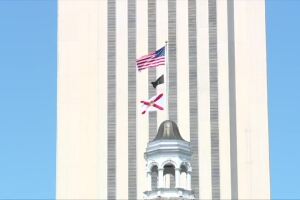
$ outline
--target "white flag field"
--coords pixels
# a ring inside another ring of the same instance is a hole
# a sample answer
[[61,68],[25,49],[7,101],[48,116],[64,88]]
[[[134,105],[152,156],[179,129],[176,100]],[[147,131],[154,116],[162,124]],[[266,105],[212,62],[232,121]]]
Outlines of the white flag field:
[[163,93],[161,93],[152,97],[148,100],[144,101],[140,101],[141,104],[142,102],[141,112],[142,114],[146,114],[144,113],[149,112],[161,110],[165,110],[165,97]]

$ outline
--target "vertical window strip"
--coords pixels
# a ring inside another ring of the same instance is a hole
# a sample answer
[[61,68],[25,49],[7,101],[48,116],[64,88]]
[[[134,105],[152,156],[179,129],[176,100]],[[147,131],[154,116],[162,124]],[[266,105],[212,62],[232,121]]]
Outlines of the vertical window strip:
[[189,97],[190,105],[190,133],[191,149],[193,153],[193,158],[191,164],[193,169],[192,174],[192,190],[194,191],[196,199],[199,198],[199,168],[198,163],[199,165],[198,150],[198,97],[197,90],[198,92],[197,81],[197,41],[196,18],[196,0],[189,0],[188,5],[188,23],[189,45],[189,93],[190,99]]
[[218,59],[217,50],[217,33],[216,0],[209,0],[208,4],[209,8],[209,68],[210,90],[210,114],[211,136],[211,165],[212,175],[211,173],[212,181],[212,199],[220,199],[220,171],[219,167],[220,163],[219,158],[219,129],[218,96],[218,68],[217,57]]
[[128,199],[137,199],[137,180],[136,173],[137,169],[136,156],[136,101],[136,0],[128,0]]
[[108,154],[107,161],[107,199],[116,199],[116,42],[115,44],[116,38],[116,4],[115,0],[108,0],[107,3],[108,8],[107,27],[107,35],[108,39],[107,52],[107,88],[108,86],[107,95],[107,105],[108,109],[107,116],[107,127],[108,131],[107,142],[107,150]]
[[176,46],[176,0],[168,0],[168,37],[169,53],[168,51],[169,59],[169,96],[168,100],[169,110],[169,116],[170,120],[172,120],[177,123],[177,60],[176,53],[177,55]]
[[234,32],[235,34],[234,27],[234,1],[232,0],[228,0],[227,2],[228,24],[228,51],[229,73],[229,94],[230,128],[230,142],[231,176],[231,191],[232,199],[238,199],[238,182],[237,161],[237,144],[236,121],[236,95],[235,90],[236,92],[235,81],[235,41]]

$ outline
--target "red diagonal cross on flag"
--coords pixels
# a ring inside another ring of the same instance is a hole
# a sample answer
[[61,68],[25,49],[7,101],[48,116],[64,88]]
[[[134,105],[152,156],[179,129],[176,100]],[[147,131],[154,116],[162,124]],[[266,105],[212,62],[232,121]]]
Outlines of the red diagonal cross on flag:
[[147,101],[140,101],[143,105],[142,110],[142,114],[145,114],[148,110],[148,112],[160,110],[164,110],[163,101],[163,93],[160,94],[155,96],[154,96]]

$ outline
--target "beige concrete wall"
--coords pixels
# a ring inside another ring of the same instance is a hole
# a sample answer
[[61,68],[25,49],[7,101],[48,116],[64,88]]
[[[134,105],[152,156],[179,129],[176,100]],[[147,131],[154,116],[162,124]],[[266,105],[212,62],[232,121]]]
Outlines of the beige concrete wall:
[[189,55],[188,20],[188,1],[183,1],[181,0],[176,2],[177,10],[176,17],[177,33],[176,37],[177,41],[177,103],[178,107],[177,112],[179,113],[177,122],[181,135],[185,140],[190,141],[190,134],[189,129],[190,131],[189,108]]
[[227,10],[227,1],[219,0],[217,3],[217,24],[218,34],[217,38],[218,42],[218,73],[219,101],[219,130],[220,138],[219,136],[220,174],[220,199],[231,199],[231,182],[230,143],[230,137],[229,100],[229,80],[228,45],[228,33]]
[[[168,2],[166,1],[156,1],[156,45],[157,49],[162,47],[168,39]],[[158,112],[157,115],[157,125],[159,128],[159,126],[167,117],[167,112]],[[156,74],[157,78],[162,74],[166,74],[166,68],[164,67],[160,67],[156,69]],[[165,84],[157,87],[157,93],[166,92],[166,86]]]
[[118,46],[116,49],[116,80],[118,80],[116,83],[116,109],[118,112],[116,116],[117,117],[116,122],[116,178],[116,199],[127,199],[128,197],[128,144],[128,110],[126,105],[128,105],[128,65],[127,58],[128,60],[128,55],[126,50],[128,47],[127,40],[128,36],[127,25],[128,27],[127,18],[127,0],[116,0],[116,43]]
[[210,103],[209,80],[209,46],[208,23],[208,0],[197,1],[197,44],[198,79],[198,118],[199,136],[198,140],[199,148],[199,199],[212,199],[211,178],[211,153],[210,130]]
[[58,8],[58,93],[57,105],[58,107],[57,142],[57,199],[91,199],[95,198],[106,199],[106,145],[107,138],[106,99],[106,39],[106,3],[103,1],[59,1]]
[[267,82],[266,47],[265,2],[262,0],[257,0],[249,2],[242,0],[238,0],[234,2],[235,12],[235,43],[236,79],[236,85],[237,139],[238,173],[238,178],[239,198],[244,199],[266,199],[270,197],[269,151],[268,124]]

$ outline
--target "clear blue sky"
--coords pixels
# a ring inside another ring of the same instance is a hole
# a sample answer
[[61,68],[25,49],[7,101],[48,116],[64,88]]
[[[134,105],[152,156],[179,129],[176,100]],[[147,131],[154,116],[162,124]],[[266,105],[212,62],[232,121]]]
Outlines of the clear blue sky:
[[300,0],[268,0],[267,5],[267,27],[268,45],[269,105],[270,136],[271,158],[271,172],[272,194],[273,198],[287,199],[288,198],[295,198],[300,199],[300,58]]
[[[57,4],[55,0],[0,0],[0,7],[0,199],[51,199],[55,198],[56,106],[56,42],[57,20]],[[300,0],[268,0],[267,5],[268,49],[269,79],[269,107],[270,125],[272,197],[277,199],[300,198],[300,116],[300,58]]]
[[44,0],[0,0],[0,199],[14,198],[15,199],[28,199],[55,198],[55,188],[56,118],[56,48],[57,8],[56,1]]

